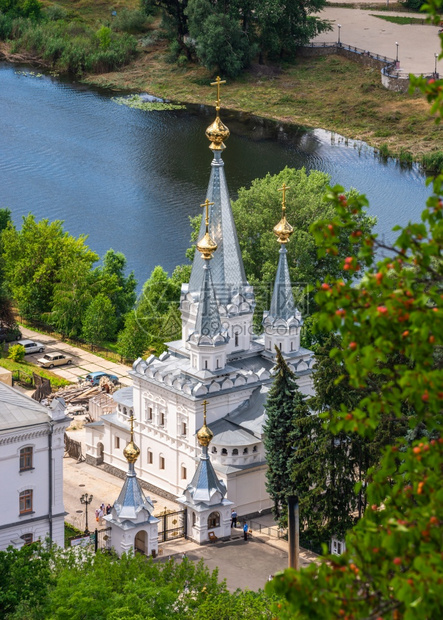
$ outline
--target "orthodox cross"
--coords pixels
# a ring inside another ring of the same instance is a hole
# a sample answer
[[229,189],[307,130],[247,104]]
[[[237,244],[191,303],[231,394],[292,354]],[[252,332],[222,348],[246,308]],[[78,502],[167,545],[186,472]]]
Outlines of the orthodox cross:
[[204,426],[206,426],[206,408],[208,404],[209,404],[207,400],[204,400],[202,403],[203,407],[204,419]]
[[209,201],[209,200],[207,197],[204,203],[199,206],[201,207],[205,207],[206,209],[205,216],[206,232],[208,232],[209,218],[209,206],[213,205],[214,203]]
[[134,428],[133,427],[134,417],[132,413],[130,420],[131,429],[130,432],[131,433],[130,437],[130,441],[133,442],[133,432]]
[[220,109],[220,85],[226,83],[226,80],[221,80],[219,76],[217,76],[216,81],[210,84],[212,86],[217,86],[217,96],[216,107],[217,113]]
[[277,190],[282,192],[282,214],[285,215],[286,207],[286,191],[290,189],[284,182],[281,189],[280,187],[279,189]]

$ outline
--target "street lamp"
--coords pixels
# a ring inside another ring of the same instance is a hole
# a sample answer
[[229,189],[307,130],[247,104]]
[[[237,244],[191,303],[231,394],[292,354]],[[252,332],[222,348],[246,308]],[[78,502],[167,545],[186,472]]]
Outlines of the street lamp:
[[398,49],[399,45],[397,41],[395,44],[396,44],[396,63],[398,63]]
[[338,30],[338,46],[341,46],[340,38],[341,26],[340,24],[337,24]]
[[85,505],[85,511],[86,517],[85,526],[86,524],[85,530],[85,534],[89,534],[88,523],[88,505],[92,502],[93,498],[93,495],[88,495],[88,493],[86,493],[81,496],[80,501],[81,503]]

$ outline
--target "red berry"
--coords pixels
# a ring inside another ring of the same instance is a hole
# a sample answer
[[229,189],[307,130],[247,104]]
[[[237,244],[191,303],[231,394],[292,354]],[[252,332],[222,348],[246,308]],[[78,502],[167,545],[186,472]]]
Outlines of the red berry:
[[402,559],[400,557],[396,557],[395,559],[394,557],[393,563],[396,565],[401,565],[402,563]]
[[353,341],[349,344],[349,347],[351,350],[355,350],[357,347],[357,343]]

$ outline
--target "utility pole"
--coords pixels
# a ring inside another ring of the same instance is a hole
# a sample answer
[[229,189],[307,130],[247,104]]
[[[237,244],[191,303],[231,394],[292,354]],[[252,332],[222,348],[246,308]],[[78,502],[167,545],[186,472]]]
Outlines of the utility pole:
[[287,500],[288,502],[288,529],[289,551],[288,563],[289,567],[298,570],[300,569],[299,562],[299,503],[298,496],[288,496]]

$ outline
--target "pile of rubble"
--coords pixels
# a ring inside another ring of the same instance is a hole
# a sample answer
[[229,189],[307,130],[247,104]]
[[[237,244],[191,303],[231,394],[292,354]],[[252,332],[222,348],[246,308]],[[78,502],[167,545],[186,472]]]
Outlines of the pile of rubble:
[[75,385],[75,384],[64,387],[50,394],[47,398],[48,405],[55,398],[63,398],[67,406],[66,413],[75,415],[80,414],[87,413],[89,406],[89,400],[96,396],[104,393],[111,394],[116,390],[116,386],[106,377],[102,377],[98,386],[91,386],[91,382],[81,381]]

